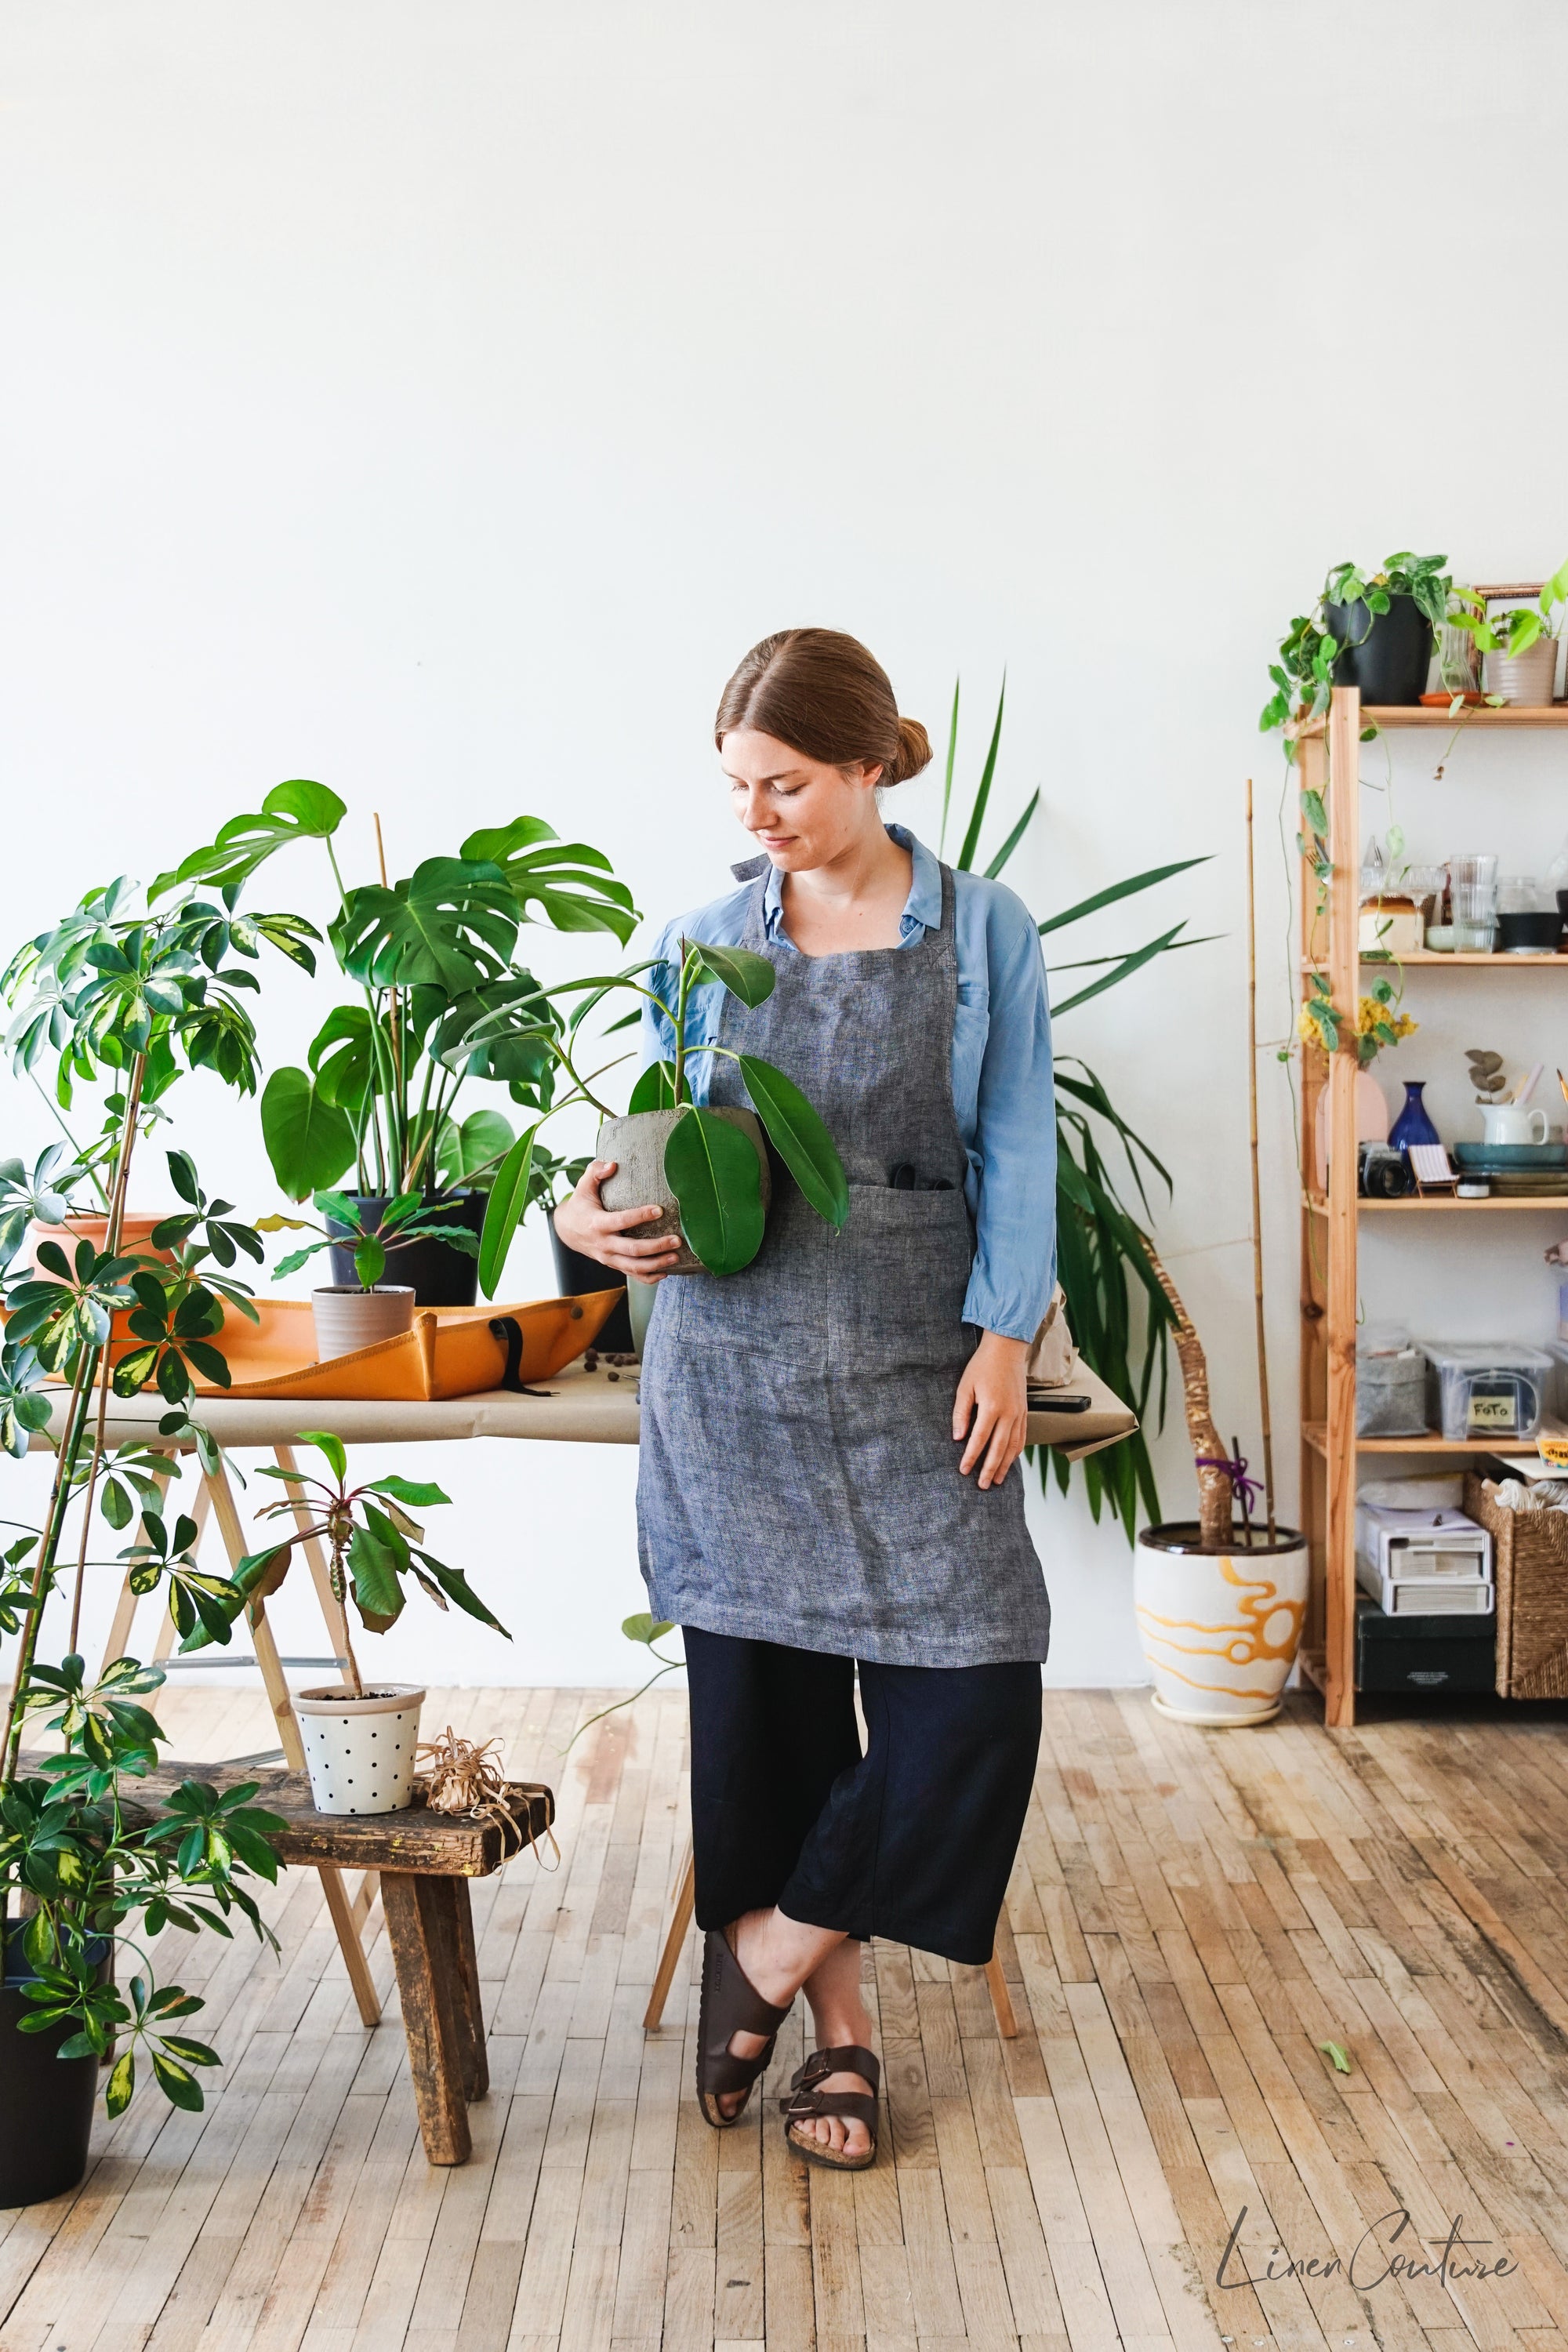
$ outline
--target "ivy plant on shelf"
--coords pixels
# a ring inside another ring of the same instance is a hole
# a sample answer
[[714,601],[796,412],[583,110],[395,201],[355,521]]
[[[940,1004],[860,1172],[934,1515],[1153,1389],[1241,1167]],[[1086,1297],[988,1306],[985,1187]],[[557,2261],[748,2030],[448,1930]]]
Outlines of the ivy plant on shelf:
[[[0,2146],[26,2147],[27,2132],[6,2102],[30,2095],[20,2037],[39,2036],[60,2061],[91,2072],[114,2045],[105,2094],[110,2115],[129,2104],[142,2060],[174,2105],[202,2107],[199,2071],[220,2061],[185,2029],[202,2000],[160,1979],[150,1945],[168,1925],[229,1935],[236,1914],[268,1937],[251,1887],[277,1873],[266,1834],[279,1824],[251,1803],[256,1783],[218,1795],[191,1780],[130,1826],[121,1790],[153,1769],[163,1732],[143,1703],[164,1679],[161,1667],[120,1656],[93,1678],[78,1647],[83,1583],[97,1524],[123,1534],[141,1507],[144,1536],[115,1562],[139,1595],[163,1588],[177,1631],[226,1640],[239,1594],[191,1557],[194,1522],[181,1516],[171,1538],[161,1508],[163,1488],[180,1471],[171,1450],[194,1445],[205,1468],[217,1466],[211,1436],[188,1415],[196,1380],[226,1387],[228,1367],[216,1341],[227,1306],[254,1316],[249,1289],[232,1270],[263,1253],[258,1234],[205,1192],[189,1155],[171,1150],[168,1171],[183,1206],[154,1226],[145,1250],[123,1246],[127,1191],[137,1147],[184,1074],[206,1068],[241,1095],[256,1091],[256,1033],[245,1001],[264,944],[312,971],[314,929],[294,915],[249,917],[184,889],[156,912],[123,880],[94,894],[14,956],[0,982],[14,1016],[5,1042],[15,1071],[37,1080],[53,1065],[52,1108],[66,1122],[79,1089],[103,1087],[102,1126],[93,1144],[0,1171],[6,1191],[0,1236],[7,1328],[0,1367],[0,1438],[17,1459],[38,1439],[53,1452],[54,1470],[41,1526],[26,1529],[0,1564],[0,1636],[14,1643],[0,1743],[0,1935],[28,2012],[0,2039]],[[107,1443],[109,1403],[151,1389],[164,1410],[145,1441]],[[91,1178],[107,1223],[102,1244],[69,1232],[74,1200]],[[49,1604],[68,1611],[68,1640],[57,1664],[39,1647]],[[57,1737],[58,1751],[23,1765],[24,1729],[37,1718]],[[132,1963],[121,1991],[107,1972],[115,1946]],[[47,1232],[25,1263],[28,1225],[36,1219]]]

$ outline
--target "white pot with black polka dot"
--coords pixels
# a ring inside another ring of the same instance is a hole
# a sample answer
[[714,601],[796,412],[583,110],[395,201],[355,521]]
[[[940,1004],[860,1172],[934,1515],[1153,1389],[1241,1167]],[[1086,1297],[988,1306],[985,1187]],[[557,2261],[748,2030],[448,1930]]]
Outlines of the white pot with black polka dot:
[[313,1802],[318,1811],[340,1815],[386,1813],[407,1807],[411,1801],[420,1714],[426,1693],[422,1686],[384,1685],[357,1700],[342,1688],[320,1688],[295,1694],[294,1705],[302,1735]]

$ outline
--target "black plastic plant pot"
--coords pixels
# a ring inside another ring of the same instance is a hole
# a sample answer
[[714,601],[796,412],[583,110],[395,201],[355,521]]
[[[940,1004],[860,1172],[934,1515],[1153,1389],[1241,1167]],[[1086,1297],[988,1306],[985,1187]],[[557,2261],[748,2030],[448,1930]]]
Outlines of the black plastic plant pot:
[[565,1298],[620,1286],[624,1295],[593,1343],[600,1352],[636,1352],[624,1281],[614,1270],[563,1244],[555,1234],[552,1212],[548,1220],[559,1294]]
[[1362,601],[1324,604],[1324,620],[1329,634],[1343,647],[1334,663],[1334,684],[1359,688],[1363,703],[1377,706],[1416,705],[1426,687],[1434,644],[1433,625],[1410,596],[1394,595],[1386,613],[1374,614]]
[[[1156,1552],[1210,1556],[1211,1549],[1203,1542],[1199,1521],[1163,1523],[1139,1530],[1138,1544]],[[1254,1543],[1247,1545],[1239,1511],[1235,1517],[1232,1541],[1226,1551],[1245,1552],[1248,1557],[1267,1557],[1271,1553],[1297,1552],[1306,1540],[1300,1531],[1277,1523],[1274,1543],[1268,1540],[1266,1520],[1253,1520]]]
[[[35,2010],[23,1990],[32,1973],[20,1952],[19,1937],[13,1924],[0,1990],[0,2210],[46,2202],[79,2187],[88,2168],[92,2121],[100,2082],[100,2064],[95,2055],[62,2060],[56,2053],[77,2028],[69,2022],[37,2034],[18,2032],[19,2021]],[[109,1965],[108,1944],[103,1945],[100,1969],[100,1980]]]
[[[472,1307],[478,1297],[478,1260],[447,1242],[428,1238],[389,1252],[384,1282],[414,1287],[416,1307]],[[421,1213],[468,1230],[478,1238],[482,1230],[489,1195],[483,1192],[426,1196]],[[346,1287],[358,1282],[352,1246],[335,1246],[329,1252],[334,1283]],[[352,1196],[364,1227],[373,1231],[386,1205],[386,1196]],[[349,1230],[337,1221],[329,1219],[329,1230],[336,1234]]]

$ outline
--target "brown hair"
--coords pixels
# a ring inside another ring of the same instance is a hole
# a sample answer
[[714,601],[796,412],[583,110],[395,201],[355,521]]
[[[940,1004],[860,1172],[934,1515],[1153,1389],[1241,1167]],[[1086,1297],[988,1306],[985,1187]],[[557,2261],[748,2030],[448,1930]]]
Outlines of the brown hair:
[[848,635],[820,628],[797,628],[773,634],[750,649],[727,683],[715,719],[715,741],[721,748],[726,733],[745,727],[771,735],[812,760],[845,766],[862,761],[882,766],[881,784],[896,784],[914,776],[931,761],[931,747],[924,726],[900,714],[888,676],[867,648]]

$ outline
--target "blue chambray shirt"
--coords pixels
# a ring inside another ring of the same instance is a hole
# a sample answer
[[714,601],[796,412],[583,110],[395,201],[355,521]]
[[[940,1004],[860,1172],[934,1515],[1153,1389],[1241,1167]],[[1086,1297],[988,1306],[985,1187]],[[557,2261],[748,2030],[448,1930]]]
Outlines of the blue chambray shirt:
[[[1047,982],[1035,922],[1016,895],[997,882],[972,873],[955,872],[955,940],[959,981],[951,1066],[954,1109],[969,1162],[965,1192],[976,1229],[976,1250],[963,1319],[1005,1337],[1032,1340],[1048,1303],[1056,1279],[1056,1136]],[[731,946],[742,942],[749,884],[666,925],[655,947],[658,966],[648,983],[667,1003],[675,1001],[679,937]],[[913,877],[900,923],[900,946],[917,942],[941,921],[941,871],[937,857],[904,827],[889,824],[889,835],[912,855]],[[723,995],[711,987],[696,992],[688,1006],[688,1055],[716,1039]],[[642,1066],[674,1055],[674,1024],[645,998],[640,1034]],[[795,951],[782,920],[782,877],[773,869],[766,879],[765,920],[770,943]],[[700,1054],[687,1067],[692,1099],[705,1102],[712,1056]]]

